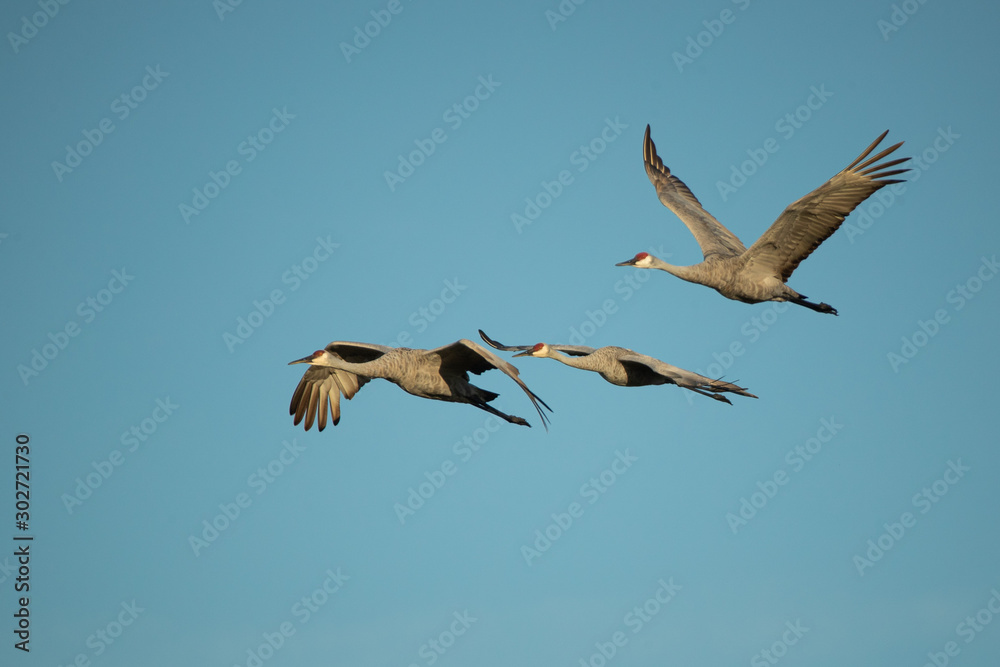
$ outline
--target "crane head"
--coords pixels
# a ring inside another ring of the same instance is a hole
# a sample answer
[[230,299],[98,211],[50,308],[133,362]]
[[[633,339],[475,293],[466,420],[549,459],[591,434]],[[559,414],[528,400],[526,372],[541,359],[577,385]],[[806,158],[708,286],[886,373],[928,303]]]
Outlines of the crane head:
[[617,263],[616,266],[634,266],[638,268],[650,268],[652,265],[652,256],[646,252],[640,252],[631,259],[624,262]]
[[308,363],[313,364],[316,360],[320,358],[326,354],[326,350],[317,350],[312,354],[297,360],[291,362],[290,361],[288,365],[303,363]]
[[514,357],[529,356],[540,357],[544,357],[548,355],[549,347],[544,343],[539,343],[524,351],[514,355]]

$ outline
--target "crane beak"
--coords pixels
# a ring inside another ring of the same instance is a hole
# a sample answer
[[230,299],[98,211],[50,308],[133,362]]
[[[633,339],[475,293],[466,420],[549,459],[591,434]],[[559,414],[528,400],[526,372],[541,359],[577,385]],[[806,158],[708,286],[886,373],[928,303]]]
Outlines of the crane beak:
[[514,354],[512,358],[528,356],[533,356],[532,354],[532,350],[529,349],[518,353]]
[[311,363],[316,355],[312,354],[308,356],[291,362],[287,365],[291,365],[303,363]]
[[318,350],[308,356],[288,363],[288,365],[303,363],[315,364],[317,359],[323,357],[329,353],[324,350]]
[[629,260],[615,264],[615,266],[634,266],[635,264],[635,260],[634,258]]

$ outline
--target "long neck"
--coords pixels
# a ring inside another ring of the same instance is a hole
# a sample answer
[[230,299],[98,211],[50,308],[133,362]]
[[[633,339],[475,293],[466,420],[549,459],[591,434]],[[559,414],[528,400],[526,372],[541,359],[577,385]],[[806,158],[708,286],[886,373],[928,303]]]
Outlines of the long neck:
[[656,257],[651,257],[651,268],[662,270],[682,279],[691,282],[702,283],[700,265],[683,266],[673,265],[662,260]]
[[580,356],[572,356],[566,355],[559,351],[553,348],[549,348],[549,353],[547,356],[569,366],[580,369],[594,371],[598,370],[591,364],[590,355]]
[[392,363],[388,365],[383,358],[367,362],[355,363],[349,362],[344,360],[338,356],[328,355],[321,360],[320,366],[328,367],[349,372],[356,375],[374,378],[389,378]]

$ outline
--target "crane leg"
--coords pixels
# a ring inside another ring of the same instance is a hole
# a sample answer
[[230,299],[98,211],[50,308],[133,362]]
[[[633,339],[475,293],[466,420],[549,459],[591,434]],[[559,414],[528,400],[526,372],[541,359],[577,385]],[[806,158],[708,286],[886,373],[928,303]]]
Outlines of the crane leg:
[[470,401],[469,404],[481,409],[501,418],[510,423],[527,426],[530,427],[530,424],[523,418],[503,413],[485,402],[478,402]]
[[787,300],[801,306],[803,306],[818,312],[838,315],[837,310],[831,306],[825,303],[816,303],[808,301],[806,298],[801,295],[797,297],[787,297]]
[[695,387],[685,386],[685,388],[702,395],[732,405],[731,401],[727,398],[717,393],[712,393]]

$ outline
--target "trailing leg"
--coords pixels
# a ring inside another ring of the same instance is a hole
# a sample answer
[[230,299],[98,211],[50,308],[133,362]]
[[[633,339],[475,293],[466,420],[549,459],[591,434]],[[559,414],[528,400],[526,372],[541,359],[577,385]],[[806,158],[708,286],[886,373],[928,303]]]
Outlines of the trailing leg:
[[825,303],[816,303],[808,301],[804,296],[800,295],[796,296],[791,296],[787,297],[787,300],[798,305],[803,306],[818,312],[838,315],[837,310],[831,306]]

